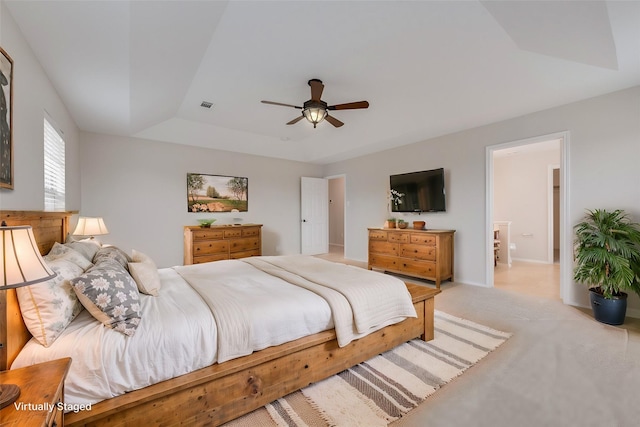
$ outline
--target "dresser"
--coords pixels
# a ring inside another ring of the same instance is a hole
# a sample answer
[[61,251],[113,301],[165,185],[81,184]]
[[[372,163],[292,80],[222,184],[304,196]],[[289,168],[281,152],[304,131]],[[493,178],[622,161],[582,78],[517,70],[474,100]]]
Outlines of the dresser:
[[453,281],[454,258],[454,230],[424,230],[406,229],[368,228],[368,268],[386,271],[434,281],[438,290],[442,281],[448,279]]
[[[16,401],[0,410],[0,426],[23,426],[62,427],[64,423],[64,380],[71,364],[71,358],[65,358],[13,370],[0,372],[0,384],[14,384],[20,387],[20,394]],[[77,410],[89,409],[84,407]]]
[[184,226],[184,265],[188,265],[220,260],[235,259],[253,256],[258,256],[262,255],[261,246],[261,224],[245,224],[241,225],[228,225],[212,226],[208,228],[203,228],[199,226]]

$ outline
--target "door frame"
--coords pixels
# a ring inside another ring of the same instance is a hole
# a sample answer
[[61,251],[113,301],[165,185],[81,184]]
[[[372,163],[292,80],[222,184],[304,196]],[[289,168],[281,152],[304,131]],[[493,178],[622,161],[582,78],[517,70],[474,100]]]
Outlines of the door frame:
[[[328,180],[325,178],[310,177],[302,176],[300,180],[300,254],[313,255],[328,253],[328,238],[329,234],[328,227],[329,222],[328,213]],[[305,183],[310,184],[313,180],[313,188],[317,188],[316,184],[322,182],[324,192],[323,193],[324,200],[318,202],[325,208],[322,222],[317,222],[317,216],[313,216],[313,205],[310,213],[311,217],[308,222],[305,213],[305,200],[317,200],[317,194],[312,191],[311,194],[312,198],[306,199],[305,197],[310,195],[310,191],[305,191],[307,186]],[[313,240],[315,224],[320,224],[324,230],[323,242],[317,246],[305,246],[305,242],[310,243],[317,243],[317,239]],[[312,240],[308,241],[306,238],[306,230],[310,228]],[[320,251],[316,251],[318,247],[322,247]]]
[[485,268],[486,287],[494,287],[493,249],[494,183],[494,166],[493,157],[494,151],[542,142],[555,139],[561,139],[560,153],[561,157],[560,166],[560,288],[560,298],[566,303],[570,284],[572,279],[572,227],[570,223],[569,212],[570,188],[569,183],[570,167],[569,163],[570,131],[563,131],[540,136],[487,146],[485,149],[486,159],[485,193],[486,197],[485,205],[486,209],[485,216],[485,251],[486,255]]
[[[553,183],[554,179],[554,170],[556,169],[563,170],[559,164],[552,164],[548,166],[547,199],[548,197],[548,237],[547,260],[549,264],[554,264],[554,225],[555,221],[554,219],[555,215],[554,189]],[[559,182],[561,192],[562,182]]]

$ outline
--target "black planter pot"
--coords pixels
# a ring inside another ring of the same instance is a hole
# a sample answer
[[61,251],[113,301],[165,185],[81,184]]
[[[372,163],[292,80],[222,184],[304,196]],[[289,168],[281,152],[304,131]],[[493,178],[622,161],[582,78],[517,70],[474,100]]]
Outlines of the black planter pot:
[[607,299],[601,294],[594,290],[590,290],[590,301],[595,319],[600,322],[611,325],[620,325],[624,323],[627,305],[627,293],[622,293],[612,299]]

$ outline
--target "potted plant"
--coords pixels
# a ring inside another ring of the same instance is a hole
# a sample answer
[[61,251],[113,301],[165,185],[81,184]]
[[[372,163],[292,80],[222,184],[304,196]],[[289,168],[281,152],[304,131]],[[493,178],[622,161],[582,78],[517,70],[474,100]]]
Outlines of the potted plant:
[[403,229],[407,228],[408,224],[405,220],[401,219],[398,219],[397,222],[397,228],[402,229]]
[[388,218],[385,224],[385,227],[388,228],[396,228],[396,218]]
[[626,313],[628,291],[633,291],[640,295],[640,225],[630,221],[626,213],[622,210],[609,211],[596,209],[588,211],[582,222],[576,224],[574,228],[576,236],[574,280],[588,286],[590,290],[590,299],[595,319],[601,322],[614,325],[623,324]]

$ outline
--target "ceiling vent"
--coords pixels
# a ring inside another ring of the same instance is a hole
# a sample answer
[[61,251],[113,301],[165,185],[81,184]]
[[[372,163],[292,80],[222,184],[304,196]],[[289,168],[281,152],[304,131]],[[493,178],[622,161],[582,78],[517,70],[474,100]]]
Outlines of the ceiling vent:
[[213,103],[205,101],[201,101],[203,102],[199,105],[204,108],[211,109],[213,105]]

